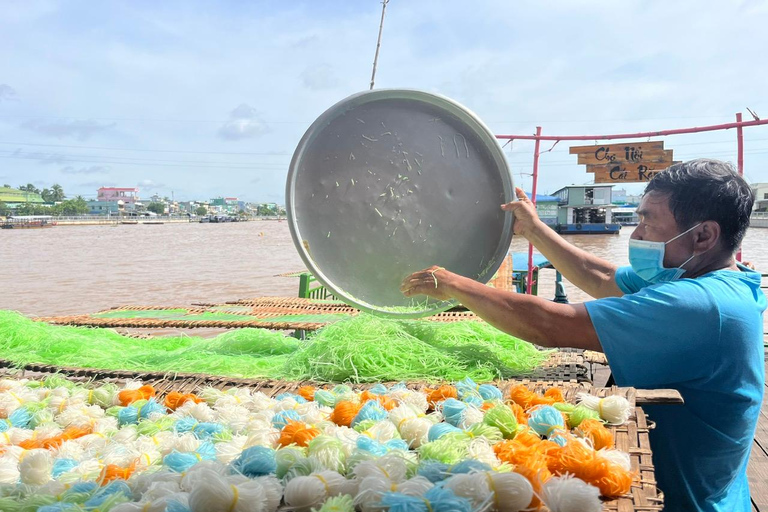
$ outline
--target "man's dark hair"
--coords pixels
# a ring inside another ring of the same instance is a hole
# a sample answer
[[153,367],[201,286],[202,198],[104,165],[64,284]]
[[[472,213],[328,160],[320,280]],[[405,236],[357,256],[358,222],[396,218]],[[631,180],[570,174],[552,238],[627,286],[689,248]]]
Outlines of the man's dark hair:
[[715,221],[720,225],[722,245],[725,249],[734,252],[738,249],[749,225],[755,195],[748,184],[735,170],[731,164],[713,159],[697,159],[673,165],[654,176],[645,189],[645,193],[654,192],[668,196],[669,205],[678,226],[682,230],[688,229],[698,222],[710,220]]

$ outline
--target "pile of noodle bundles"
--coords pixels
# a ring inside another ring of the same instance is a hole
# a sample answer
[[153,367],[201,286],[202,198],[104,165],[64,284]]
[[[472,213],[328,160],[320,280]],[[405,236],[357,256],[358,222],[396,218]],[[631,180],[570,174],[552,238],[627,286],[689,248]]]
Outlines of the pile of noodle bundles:
[[35,363],[103,369],[129,369],[139,372],[184,372],[250,378],[256,377],[327,382],[372,382],[384,380],[437,380],[458,381],[466,377],[481,381],[525,375],[541,364],[548,356],[548,352],[539,350],[529,343],[505,334],[482,322],[443,323],[420,321],[394,321],[361,314],[326,326],[304,343],[280,333],[261,329],[238,329],[207,339],[186,336],[145,339],[128,338],[108,329],[55,326],[33,321],[13,312],[0,311],[0,351],[5,359],[18,363]]
[[[308,386],[272,397],[244,388],[203,388],[195,393],[163,392],[144,382],[128,380],[120,385],[81,385],[55,375],[40,381],[0,378],[0,510],[152,512],[276,512],[282,505],[297,511],[376,512],[384,509],[428,512],[529,511],[545,506],[552,512],[601,510],[601,499],[627,494],[633,481],[628,454],[613,449],[613,436],[600,419],[581,417],[576,428],[569,427],[569,418],[579,406],[562,402],[562,392],[553,389],[541,396],[525,388],[513,388],[507,397],[493,384],[478,384],[468,376],[450,385],[417,391],[400,384],[389,387],[379,384],[362,391],[343,384],[324,389]],[[613,421],[625,415],[618,400],[602,401]],[[579,396],[581,404],[593,404],[597,397]]]

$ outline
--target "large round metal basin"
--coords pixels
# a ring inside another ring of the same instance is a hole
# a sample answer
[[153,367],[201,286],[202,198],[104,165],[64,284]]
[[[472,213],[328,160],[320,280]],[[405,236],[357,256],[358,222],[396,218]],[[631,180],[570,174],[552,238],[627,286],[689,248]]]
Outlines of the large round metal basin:
[[378,90],[352,95],[329,108],[309,127],[293,155],[286,186],[286,206],[293,241],[307,267],[320,282],[348,304],[375,314],[403,317],[426,316],[452,307],[454,302],[429,300],[425,296],[407,299],[398,289],[404,277],[434,264],[484,283],[491,279],[503,261],[511,241],[513,216],[500,210],[500,205],[513,200],[514,188],[506,160],[492,132],[472,112],[446,97],[414,90]]

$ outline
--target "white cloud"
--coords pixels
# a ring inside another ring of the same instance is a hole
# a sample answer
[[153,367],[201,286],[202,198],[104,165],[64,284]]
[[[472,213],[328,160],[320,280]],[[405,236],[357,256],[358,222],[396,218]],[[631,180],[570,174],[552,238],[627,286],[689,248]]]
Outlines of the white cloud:
[[154,180],[148,179],[144,179],[138,182],[137,187],[145,191],[157,191],[166,187],[164,184],[155,182]]
[[248,138],[255,138],[267,133],[271,130],[261,117],[255,108],[243,103],[230,112],[230,119],[219,129],[218,134],[222,139],[229,140],[238,140]]

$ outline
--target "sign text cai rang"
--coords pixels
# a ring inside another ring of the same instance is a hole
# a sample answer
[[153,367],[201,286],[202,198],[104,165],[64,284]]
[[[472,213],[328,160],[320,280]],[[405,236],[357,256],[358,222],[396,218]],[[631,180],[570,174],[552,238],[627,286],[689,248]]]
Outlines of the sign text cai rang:
[[619,183],[644,182],[648,181],[658,172],[676,163],[673,158],[673,150],[665,150],[663,141],[651,142],[629,142],[588,146],[576,146],[568,148],[570,153],[578,155],[578,164],[585,164],[588,172],[594,173],[594,183]]

